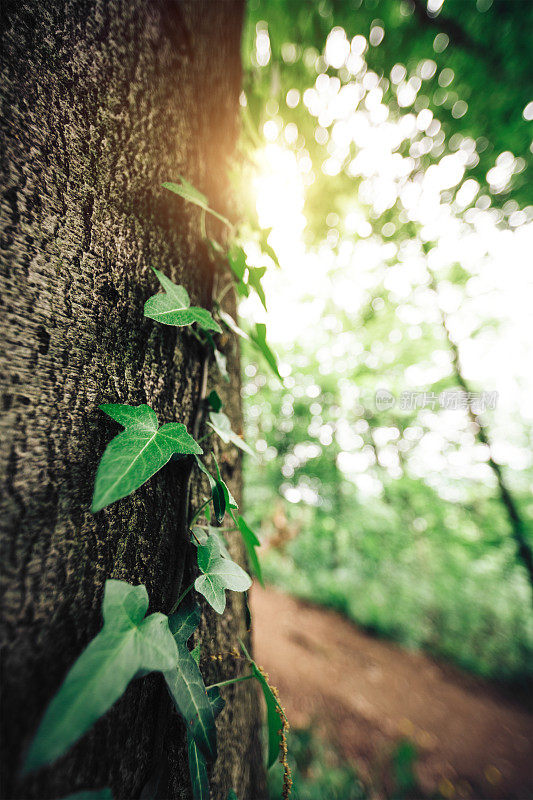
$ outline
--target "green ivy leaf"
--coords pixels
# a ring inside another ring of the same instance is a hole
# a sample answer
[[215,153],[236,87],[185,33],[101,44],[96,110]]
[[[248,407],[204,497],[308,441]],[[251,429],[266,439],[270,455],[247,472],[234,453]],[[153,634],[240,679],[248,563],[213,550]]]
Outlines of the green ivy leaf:
[[220,524],[222,522],[226,512],[226,497],[222,483],[217,481],[213,489],[212,494],[213,507],[216,521]]
[[262,585],[264,586],[260,563],[255,549],[260,546],[260,542],[257,536],[249,527],[241,515],[240,517],[239,515],[237,523],[246,549],[252,570]]
[[227,800],[238,800],[237,796],[234,790],[232,789],[230,789],[228,793]]
[[212,706],[213,712],[215,720],[221,712],[225,706],[225,701],[221,695],[218,687],[214,686],[207,689],[207,693]]
[[201,616],[201,610],[199,604],[191,599],[189,594],[184,600],[176,611],[169,618],[169,627],[177,645],[180,643],[186,644],[197,628],[200,622]]
[[262,354],[278,379],[282,381],[279,371],[276,357],[266,341],[266,326],[261,323],[257,323],[254,330],[250,333],[250,339],[255,348]]
[[259,243],[262,250],[265,253],[270,257],[279,270],[281,267],[277,254],[268,241],[268,237],[272,231],[272,227],[267,229],[261,229],[259,232]]
[[198,565],[202,573],[195,581],[195,589],[204,596],[217,613],[222,614],[226,605],[225,590],[243,591],[249,588],[251,584],[251,580],[247,573],[237,564],[230,559],[221,557],[216,543],[209,538],[204,546],[198,546]]
[[177,709],[183,718],[190,734],[203,754],[210,760],[216,760],[216,732],[213,711],[197,662],[187,646],[187,641],[195,630],[200,620],[200,610],[197,603],[183,604],[169,619],[169,625],[177,646],[178,656],[177,666],[171,670],[163,672],[166,683]]
[[178,423],[169,423],[159,426],[156,414],[148,405],[132,406],[121,404],[105,404],[98,407],[123,426],[125,431],[116,436],[107,447],[98,467],[91,510],[95,512],[135,491],[165,465],[174,454],[202,454],[202,449],[187,432],[185,425]]
[[209,421],[207,424],[214,430],[224,443],[232,443],[241,450],[256,458],[255,454],[246,442],[239,436],[233,432],[230,421],[226,414],[222,412],[211,412],[209,416]]
[[210,208],[207,197],[201,193],[191,184],[181,176],[178,176],[179,183],[171,182],[164,182],[162,186],[185,199],[187,201],[198,206],[218,219],[232,229],[232,226],[228,219],[221,215],[217,212]]
[[263,306],[267,310],[265,293],[261,284],[261,280],[266,272],[267,267],[248,267],[248,285],[254,289],[258,295]]
[[234,246],[228,254],[228,261],[231,269],[237,279],[239,293],[243,296],[249,296],[249,287],[244,282],[244,277],[247,265],[246,264],[246,255],[242,247]]
[[187,737],[189,770],[190,774],[193,800],[209,800],[210,796],[209,784],[206,760],[197,745],[193,737],[188,733]]
[[216,482],[207,469],[201,460],[196,456],[195,457],[196,461],[199,468],[203,473],[208,478],[211,490],[215,487]]
[[212,526],[208,526],[207,529],[199,526],[193,526],[192,531],[194,535],[193,540],[193,544],[205,545],[209,537],[214,540],[218,547],[221,557],[230,558],[231,560],[231,556],[228,550],[224,538],[219,529]]
[[213,459],[214,459],[217,472],[218,481],[217,482],[221,484],[224,492],[227,507],[229,510],[238,508],[238,506],[226,483],[223,481],[216,457],[213,452]]
[[144,305],[144,315],[162,324],[181,327],[197,323],[202,330],[222,333],[221,327],[213,318],[209,310],[199,307],[191,306],[189,296],[185,288],[175,284],[157,269],[152,268],[166,293],[159,293],[149,298]]
[[218,412],[222,409],[223,404],[218,394],[215,390],[212,390],[207,397],[207,401],[209,405],[213,411]]
[[263,692],[267,710],[268,744],[268,750],[267,765],[269,769],[277,761],[282,742],[281,735],[282,724],[278,712],[279,704],[268,683],[256,663],[251,657],[242,641],[240,641],[241,647],[246,657],[250,664],[252,672],[259,683]]
[[201,645],[197,644],[190,652],[196,664],[199,666],[201,655]]
[[[209,787],[206,761],[204,756],[196,744],[192,736],[188,732],[188,752],[189,768],[193,793],[193,800],[209,800]],[[207,692],[212,707],[215,720],[225,706],[225,702],[221,696],[218,687],[210,687]]]
[[104,627],[83,652],[68,673],[62,685],[48,707],[28,752],[23,771],[27,773],[56,760],[88,730],[115,702],[123,693],[131,680],[137,676],[153,671],[165,671],[175,667],[178,660],[177,646],[169,629],[168,618],[159,612],[144,618],[148,607],[148,596],[144,585],[134,586],[119,580],[107,580],[103,600]]
[[199,458],[195,458],[200,469],[208,478],[212,494],[213,507],[216,521],[220,524],[222,521],[227,510],[233,516],[232,509],[238,508],[237,504],[225,482],[222,479],[217,460],[213,453],[214,458],[217,471],[218,479],[214,479]]

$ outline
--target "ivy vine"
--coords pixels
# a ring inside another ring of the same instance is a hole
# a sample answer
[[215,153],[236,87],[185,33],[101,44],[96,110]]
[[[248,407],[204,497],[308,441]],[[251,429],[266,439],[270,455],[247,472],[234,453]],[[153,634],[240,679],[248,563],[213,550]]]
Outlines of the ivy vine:
[[[268,678],[240,641],[242,655],[235,649],[234,656],[246,659],[250,672],[206,687],[199,666],[199,647],[189,650],[189,641],[200,623],[201,609],[191,592],[196,591],[221,615],[226,608],[226,590],[245,592],[252,584],[250,576],[230,557],[223,531],[239,531],[253,572],[262,584],[261,566],[256,551],[260,541],[241,515],[236,517],[238,506],[221,474],[215,454],[211,452],[217,474],[213,476],[201,458],[204,454],[201,444],[211,433],[197,441],[180,422],[159,424],[156,413],[149,405],[105,404],[98,407],[125,429],[107,445],[97,470],[91,509],[94,514],[137,490],[174,458],[188,458],[208,480],[210,496],[187,520],[191,541],[197,552],[198,577],[176,599],[168,615],[159,612],[145,616],[150,602],[145,587],[113,579],[106,580],[102,605],[103,627],[75,662],[47,708],[24,760],[23,776],[57,760],[117,701],[131,681],[152,672],[162,673],[172,700],[186,727],[190,776],[194,800],[209,800],[208,765],[217,758],[216,718],[226,704],[218,689],[247,679],[257,679],[266,701],[268,730],[268,768],[279,758],[285,768],[284,798],[289,796],[291,781],[286,755],[286,718],[275,689],[268,683]],[[235,334],[249,340],[263,356],[275,375],[280,378],[275,356],[266,340],[266,327],[260,323],[247,333],[220,306],[225,293],[232,288],[241,297],[255,291],[266,309],[266,301],[261,282],[265,269],[248,265],[243,248],[234,241],[226,253],[217,241],[206,238],[206,214],[212,215],[233,231],[232,223],[209,206],[208,199],[183,178],[176,182],[163,183],[163,187],[201,208],[201,230],[217,259],[227,259],[233,278],[213,304],[219,323],[207,309],[192,306],[186,288],[174,283],[158,269],[153,270],[163,290],[147,299],[143,315],[161,324],[188,328],[214,358],[224,378],[229,380],[225,357],[218,348],[214,336],[223,332],[222,324]],[[220,439],[254,456],[252,449],[232,429],[218,393],[213,389],[201,402],[209,411],[207,425]],[[72,794],[70,800],[112,800],[109,788]],[[211,509],[218,526],[229,515],[235,527],[225,529],[211,525]],[[227,800],[237,800],[234,790],[230,790]]]

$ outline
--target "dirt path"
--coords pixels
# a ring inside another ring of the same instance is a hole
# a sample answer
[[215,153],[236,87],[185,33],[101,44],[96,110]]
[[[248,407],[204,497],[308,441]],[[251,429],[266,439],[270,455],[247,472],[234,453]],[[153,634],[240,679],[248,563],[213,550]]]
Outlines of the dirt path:
[[443,797],[498,798],[518,798],[525,800],[533,799],[533,716],[489,683],[469,676],[420,654],[408,652],[391,643],[373,638],[336,613],[295,600],[274,589],[255,586],[252,597],[256,658],[264,667],[277,687],[293,727],[315,725],[333,740],[345,757],[355,762],[363,778],[371,776],[398,740],[406,737],[415,742],[419,753],[416,771],[422,788],[428,794],[438,791]]

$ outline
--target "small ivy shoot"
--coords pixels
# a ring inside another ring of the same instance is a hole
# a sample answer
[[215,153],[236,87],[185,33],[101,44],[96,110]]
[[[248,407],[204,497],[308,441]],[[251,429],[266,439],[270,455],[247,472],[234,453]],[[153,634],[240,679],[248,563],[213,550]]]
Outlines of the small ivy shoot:
[[207,425],[213,429],[222,440],[226,444],[230,442],[243,451],[256,458],[255,454],[246,442],[239,436],[233,432],[230,421],[226,414],[222,412],[211,412],[208,420]]
[[[225,482],[223,481],[215,455],[213,455],[217,472],[217,480],[213,478],[201,460],[196,458],[197,463],[199,468],[208,478],[212,494],[211,498],[213,503],[213,508],[216,521],[220,524],[223,520],[227,510],[234,519],[236,525],[237,524],[233,514],[233,510],[238,508],[237,504]],[[191,526],[198,516],[198,511],[191,522]]]
[[[226,505],[231,514],[231,509],[238,509],[238,506],[226,483],[223,481],[217,459],[214,453],[212,453],[217,473],[217,483],[221,484],[224,494],[226,502]],[[236,520],[234,520],[236,524]]]
[[209,394],[207,398],[207,402],[208,404],[214,412],[219,412],[222,408],[222,401],[216,391],[212,390]]
[[132,406],[121,404],[103,404],[99,408],[124,427],[125,431],[116,436],[108,445],[98,467],[91,510],[95,513],[110,504],[134,492],[157,472],[176,454],[202,454],[202,449],[188,433],[185,426],[180,423],[166,423],[160,427],[155,413],[148,405]]
[[233,227],[227,218],[210,208],[207,197],[201,193],[183,177],[178,176],[179,183],[171,182],[164,182],[162,186],[172,192],[180,196],[187,201],[201,208],[205,211],[221,221],[227,226],[232,229]]
[[183,286],[175,284],[160,271],[154,268],[153,269],[165,292],[156,294],[148,299],[144,306],[144,315],[162,324],[179,327],[187,326],[196,323],[202,330],[222,333],[221,327],[213,318],[209,310],[199,307],[191,306],[189,295]]

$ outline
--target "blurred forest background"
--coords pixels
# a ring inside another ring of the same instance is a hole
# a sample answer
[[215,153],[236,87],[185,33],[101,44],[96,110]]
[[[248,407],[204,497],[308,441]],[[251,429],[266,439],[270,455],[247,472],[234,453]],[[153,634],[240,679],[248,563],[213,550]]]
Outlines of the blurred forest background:
[[[360,624],[407,645],[426,648],[483,675],[514,680],[530,674],[533,664],[533,625],[529,569],[533,519],[531,324],[533,225],[531,188],[533,4],[502,0],[403,2],[382,0],[306,3],[295,0],[250,1],[244,47],[247,86],[242,96],[250,219],[256,214],[282,269],[270,268],[264,280],[270,341],[279,357],[282,381],[266,376],[248,353],[243,391],[248,436],[255,441],[259,462],[247,461],[247,504],[264,536],[267,579],[296,594],[339,609]],[[247,251],[252,264],[270,266],[251,237]],[[261,314],[260,303],[251,297],[240,304],[242,317]]]
[[506,0],[250,0],[244,41],[243,148],[248,166],[242,187],[249,223],[247,263],[266,268],[264,309],[256,297],[242,298],[241,317],[268,322],[269,342],[278,355],[281,381],[258,364],[252,348],[245,348],[243,396],[248,441],[254,441],[259,460],[245,462],[247,511],[262,537],[266,580],[301,598],[332,607],[371,632],[446,659],[474,673],[507,682],[525,682],[533,668],[532,564],[533,514],[531,312],[532,302],[533,200],[531,186],[533,107],[533,4]]

